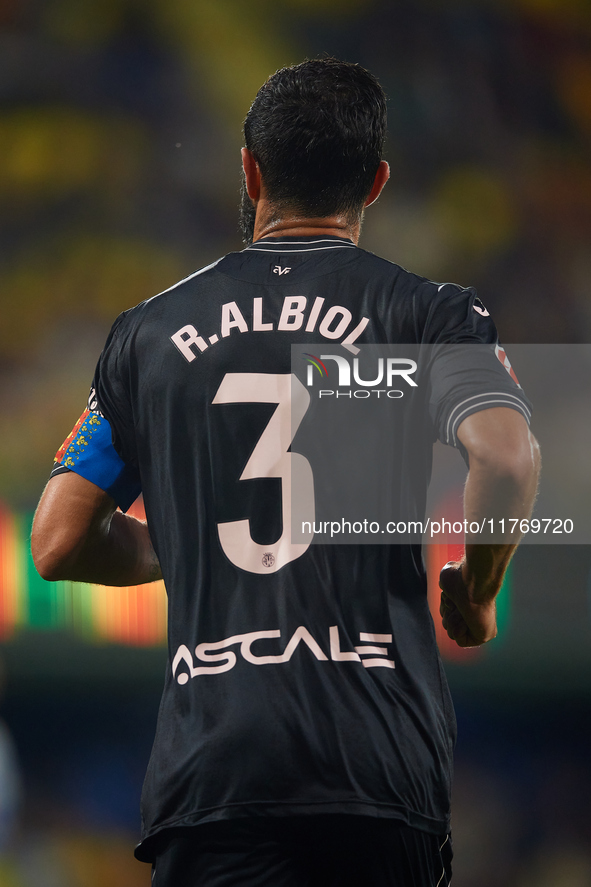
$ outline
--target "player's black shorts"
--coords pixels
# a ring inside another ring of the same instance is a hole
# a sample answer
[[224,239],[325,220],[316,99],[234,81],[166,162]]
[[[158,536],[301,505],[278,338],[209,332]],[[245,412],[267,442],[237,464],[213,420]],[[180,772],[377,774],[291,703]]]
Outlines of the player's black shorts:
[[366,887],[448,887],[451,880],[452,845],[450,835],[435,836],[407,826],[395,820],[351,815],[319,815],[281,818],[259,818],[209,823],[189,828],[171,829],[163,835],[152,873],[152,887]]

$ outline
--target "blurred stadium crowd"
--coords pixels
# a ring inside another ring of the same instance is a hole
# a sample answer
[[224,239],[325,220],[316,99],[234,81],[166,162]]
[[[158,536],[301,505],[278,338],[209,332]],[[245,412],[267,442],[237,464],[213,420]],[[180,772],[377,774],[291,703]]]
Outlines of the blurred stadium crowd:
[[378,74],[390,98],[388,158],[394,173],[383,199],[367,218],[364,245],[429,277],[476,285],[508,342],[580,342],[591,338],[591,308],[586,284],[591,275],[591,12],[587,0],[540,0],[384,2],[361,0],[142,0],[1,0],[0,9],[0,237],[1,359],[0,496],[11,504],[34,504],[47,472],[48,459],[81,409],[97,352],[115,315],[225,252],[238,247],[236,216],[241,121],[257,88],[276,67],[325,51],[362,62]]
[[[590,342],[591,326],[591,4],[585,0],[109,0],[0,0],[0,502],[11,514],[33,508],[49,472],[52,456],[84,407],[96,359],[115,315],[240,245],[237,229],[240,124],[258,87],[275,68],[324,52],[362,63],[378,75],[389,97],[388,158],[393,176],[380,202],[367,215],[361,245],[428,277],[476,286],[506,342]],[[21,757],[22,786],[19,790],[9,733],[0,726],[0,790],[10,802],[0,809],[0,887],[130,887],[149,883],[149,871],[131,859],[137,795],[155,713],[158,686],[145,696],[149,715],[129,717],[129,700],[100,703],[121,732],[107,736],[93,720],[91,703],[81,693],[78,707],[55,686],[39,714],[65,731],[76,722],[76,751],[69,774],[61,739],[34,738],[39,700],[31,690],[25,702],[10,693],[10,674],[5,715]],[[460,722],[468,737],[459,750],[455,824],[462,857],[453,883],[459,887],[585,887],[591,883],[591,820],[578,800],[591,775],[579,737],[591,735],[583,701],[564,714],[563,732],[572,731],[570,746],[548,733],[529,769],[524,751],[537,730],[547,729],[547,709],[529,701],[508,710],[500,704],[478,715],[468,702],[460,704]],[[104,739],[102,757],[90,736]],[[102,808],[97,797],[111,793]]]

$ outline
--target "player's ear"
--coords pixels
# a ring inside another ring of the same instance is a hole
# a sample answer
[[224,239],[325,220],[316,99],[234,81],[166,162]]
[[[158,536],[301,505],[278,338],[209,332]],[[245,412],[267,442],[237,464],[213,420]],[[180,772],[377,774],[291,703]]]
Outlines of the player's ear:
[[384,187],[390,176],[390,171],[389,164],[385,161],[382,160],[378,168],[371,191],[366,200],[364,206],[367,207],[376,201]]
[[258,164],[250,150],[244,147],[241,150],[243,168],[245,176],[247,192],[252,201],[257,201],[260,196],[260,186],[261,182],[260,171]]

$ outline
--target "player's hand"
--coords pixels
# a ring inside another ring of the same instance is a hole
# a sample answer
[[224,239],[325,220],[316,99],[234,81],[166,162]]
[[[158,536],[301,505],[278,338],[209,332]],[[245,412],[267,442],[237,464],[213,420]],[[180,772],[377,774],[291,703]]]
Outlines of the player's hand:
[[495,600],[493,599],[485,603],[474,603],[472,594],[465,581],[463,570],[466,565],[462,562],[449,562],[441,569],[439,584],[442,591],[440,609],[443,626],[449,637],[461,647],[470,647],[482,645],[495,637],[497,633]]

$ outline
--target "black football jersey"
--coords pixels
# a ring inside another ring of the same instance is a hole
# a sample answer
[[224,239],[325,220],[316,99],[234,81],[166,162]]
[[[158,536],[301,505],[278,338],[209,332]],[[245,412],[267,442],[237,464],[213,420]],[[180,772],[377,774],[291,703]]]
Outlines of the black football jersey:
[[[457,446],[456,430],[464,417],[477,410],[503,404],[529,416],[529,403],[501,360],[494,323],[472,289],[430,282],[337,237],[267,238],[196,273],[117,318],[97,367],[90,416],[110,429],[119,478],[133,476],[134,496],[141,485],[150,530],[169,598],[169,661],[154,745],[142,796],[143,834],[137,857],[151,859],[151,838],[164,828],[245,816],[344,813],[396,818],[431,833],[448,831],[455,720],[430,614],[419,545],[321,545],[291,541],[284,499],[292,449],[289,429],[292,344],[354,349],[365,344],[490,345],[490,359],[473,371],[449,354],[434,373],[425,418],[435,437]],[[99,482],[126,508],[131,497],[107,479]],[[92,445],[79,460],[73,446],[70,470],[92,460]]]

